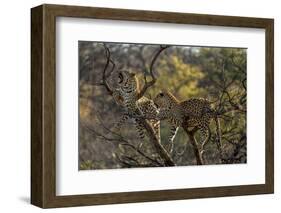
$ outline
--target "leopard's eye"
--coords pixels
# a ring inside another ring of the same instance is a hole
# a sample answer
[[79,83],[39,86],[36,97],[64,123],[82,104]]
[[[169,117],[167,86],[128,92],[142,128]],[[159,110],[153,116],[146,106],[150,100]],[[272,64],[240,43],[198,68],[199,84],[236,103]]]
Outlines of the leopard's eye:
[[159,93],[160,97],[163,97],[165,95],[162,93],[163,92]]
[[118,78],[119,81],[118,82],[120,85],[122,83],[124,79],[122,73],[119,73]]

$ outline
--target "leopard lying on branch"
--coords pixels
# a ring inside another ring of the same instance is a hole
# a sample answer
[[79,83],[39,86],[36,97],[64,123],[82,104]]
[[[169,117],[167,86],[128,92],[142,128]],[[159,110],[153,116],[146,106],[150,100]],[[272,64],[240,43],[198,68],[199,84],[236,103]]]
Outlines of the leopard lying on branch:
[[210,127],[209,129],[210,120],[213,119],[216,121],[217,140],[219,149],[221,149],[221,133],[219,120],[216,112],[212,109],[209,101],[205,99],[199,98],[194,98],[181,102],[174,96],[169,92],[165,91],[160,93],[154,98],[154,103],[159,110],[159,112],[156,117],[159,120],[167,120],[172,125],[170,135],[168,138],[171,147],[170,152],[173,150],[173,141],[176,135],[178,128],[183,126],[190,127],[194,127],[199,129],[201,142],[202,146],[203,146],[208,142],[210,134]]

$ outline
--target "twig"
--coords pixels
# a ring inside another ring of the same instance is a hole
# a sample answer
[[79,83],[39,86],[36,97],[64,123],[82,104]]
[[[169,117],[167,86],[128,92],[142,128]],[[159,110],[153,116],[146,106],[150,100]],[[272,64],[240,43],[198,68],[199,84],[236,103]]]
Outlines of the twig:
[[120,143],[122,144],[118,144],[122,146],[127,146],[133,149],[134,150],[146,159],[150,160],[152,162],[156,165],[158,166],[162,166],[162,164],[158,161],[157,160],[152,158],[148,156],[138,148],[133,145],[129,143]]
[[87,130],[96,136],[100,137],[101,138],[107,142],[117,141],[118,142],[123,142],[127,143],[129,142],[122,137],[120,138],[111,138],[107,136],[106,136],[92,128],[83,122],[80,121],[81,125]]

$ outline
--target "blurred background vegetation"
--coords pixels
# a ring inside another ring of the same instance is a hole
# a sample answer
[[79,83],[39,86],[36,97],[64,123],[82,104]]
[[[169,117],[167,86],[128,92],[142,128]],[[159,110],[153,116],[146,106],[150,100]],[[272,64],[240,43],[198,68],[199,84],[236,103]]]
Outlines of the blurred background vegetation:
[[[226,48],[179,46],[169,46],[158,58],[153,69],[157,80],[154,86],[147,90],[146,97],[152,98],[163,89],[170,91],[181,101],[191,98],[206,98],[213,102],[212,106],[222,114],[221,121],[223,152],[223,160],[219,159],[219,154],[215,142],[215,122],[211,121],[211,130],[212,136],[210,141],[206,146],[204,157],[205,164],[234,163],[246,163],[247,159],[246,144],[246,56],[247,50],[242,48]],[[80,112],[79,135],[79,170],[94,169],[107,169],[137,167],[138,163],[144,164],[148,160],[133,148],[142,142],[142,151],[156,159],[158,157],[148,139],[144,141],[139,140],[135,129],[130,121],[123,126],[121,134],[123,139],[133,146],[122,146],[120,141],[113,139],[111,129],[120,117],[123,111],[108,94],[104,87],[98,85],[102,77],[102,72],[106,63],[105,50],[102,43],[83,41],[79,41],[79,102]],[[117,69],[129,70],[137,74],[141,87],[144,83],[143,74],[148,72],[152,58],[159,45],[126,44],[114,43],[106,43]],[[171,156],[178,166],[196,165],[196,160],[192,148],[184,131],[180,129],[175,139],[175,149]],[[161,143],[167,148],[167,136],[169,132],[169,126],[166,121],[161,121]],[[127,163],[119,159],[125,155]]]

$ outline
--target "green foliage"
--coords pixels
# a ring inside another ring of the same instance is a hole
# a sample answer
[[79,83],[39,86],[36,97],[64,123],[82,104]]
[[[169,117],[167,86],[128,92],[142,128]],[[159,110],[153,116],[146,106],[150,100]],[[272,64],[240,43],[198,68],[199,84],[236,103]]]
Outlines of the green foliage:
[[153,98],[158,92],[159,94],[159,89],[163,89],[168,90],[180,98],[185,99],[192,97],[195,97],[204,92],[204,89],[199,87],[198,84],[201,79],[204,78],[204,74],[200,68],[200,67],[193,65],[184,63],[181,57],[173,55],[168,57],[162,58],[159,62],[158,74],[157,81],[154,87],[150,91]]

